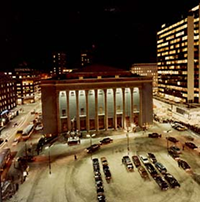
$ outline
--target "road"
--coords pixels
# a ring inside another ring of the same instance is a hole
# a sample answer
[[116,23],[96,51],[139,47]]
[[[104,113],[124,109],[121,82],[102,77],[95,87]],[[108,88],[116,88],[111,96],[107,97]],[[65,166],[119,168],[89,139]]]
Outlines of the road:
[[[5,143],[1,144],[0,149],[4,148],[5,147],[10,147],[10,148],[15,150],[16,148],[17,147],[12,148],[12,143],[15,137],[15,132],[16,134],[17,130],[23,130],[30,122],[34,120],[35,116],[34,114],[32,115],[29,113],[33,110],[41,112],[41,101],[37,101],[37,102],[20,106],[16,108],[19,110],[19,115],[17,116],[9,122],[5,128],[1,133],[1,137],[5,140],[6,138],[8,141],[8,143],[4,142]],[[14,124],[17,123],[17,124],[15,127]]]
[[[111,182],[107,183],[101,168],[102,177],[104,181],[104,186],[106,201],[114,202],[123,202],[127,201],[142,202],[195,202],[199,200],[200,196],[200,183],[199,179],[200,173],[200,168],[199,153],[186,148],[182,151],[181,158],[186,160],[192,168],[192,172],[188,173],[179,167],[177,163],[172,157],[167,154],[167,145],[166,136],[173,136],[180,140],[177,146],[181,147],[184,142],[188,140],[188,135],[194,135],[194,142],[200,147],[200,141],[199,137],[189,132],[178,132],[172,129],[169,124],[156,124],[146,132],[129,133],[129,152],[127,149],[127,137],[125,133],[120,131],[114,132],[110,132],[110,137],[114,139],[113,143],[101,146],[101,149],[92,155],[92,158],[105,156],[108,161],[112,176]],[[74,146],[69,146],[60,142],[55,143],[50,149],[50,153],[44,149],[42,153],[37,157],[35,162],[30,164],[30,171],[26,181],[20,187],[17,193],[7,201],[14,202],[36,202],[40,201],[47,202],[89,202],[97,201],[95,185],[91,157],[91,155],[85,152],[85,148],[90,145],[90,139],[82,139],[80,145]],[[151,177],[145,182],[141,177],[135,167],[134,172],[127,172],[121,161],[123,156],[129,154],[130,158],[134,154],[147,154],[147,152],[153,152],[157,158],[180,183],[181,187],[177,189],[170,189],[166,191],[162,191]],[[148,132],[162,132],[162,137],[157,139],[148,138]],[[92,139],[92,143],[98,143],[103,138],[98,136]],[[49,153],[51,162],[51,174],[49,174],[49,163],[48,158]],[[78,159],[74,161],[74,154],[76,154]],[[164,132],[171,129],[171,133]],[[168,146],[173,143],[168,142]]]

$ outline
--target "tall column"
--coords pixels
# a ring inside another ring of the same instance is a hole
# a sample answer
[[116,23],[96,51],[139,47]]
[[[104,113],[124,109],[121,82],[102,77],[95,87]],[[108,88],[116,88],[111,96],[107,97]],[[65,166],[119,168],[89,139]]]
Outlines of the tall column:
[[125,90],[126,89],[122,88],[122,92],[123,102],[123,109],[122,122],[122,127],[124,130],[126,126],[125,123],[126,123],[125,116]]
[[67,102],[67,121],[68,131],[71,131],[71,121],[69,113],[69,107],[70,109],[69,104],[69,91],[66,91],[67,100],[66,98]]
[[86,101],[86,129],[88,133],[90,129],[89,124],[89,109],[88,96],[88,90],[85,91]]
[[113,98],[114,106],[114,129],[117,130],[117,119],[116,106],[116,89],[113,89],[113,96],[114,100]]
[[98,91],[96,88],[95,93],[95,127],[96,131],[99,131],[99,124],[98,111]]
[[76,125],[79,132],[80,130],[80,122],[79,109],[79,90],[76,90]]
[[139,101],[140,105],[139,114],[139,124],[142,128],[143,124],[143,100],[142,89],[140,86],[139,89],[140,103]]
[[107,103],[107,89],[104,89],[104,99],[105,113],[104,118],[105,126],[105,130],[108,130],[108,116]]
[[133,88],[130,88],[130,95],[131,93],[130,97],[131,95],[131,100],[130,113],[130,124],[132,125],[134,122],[133,118],[134,120],[133,107],[133,103],[134,105],[133,100]]
[[61,131],[61,126],[60,111],[59,102],[60,92],[58,91],[56,91],[56,107],[57,111],[56,109],[57,113],[57,133],[59,134]]

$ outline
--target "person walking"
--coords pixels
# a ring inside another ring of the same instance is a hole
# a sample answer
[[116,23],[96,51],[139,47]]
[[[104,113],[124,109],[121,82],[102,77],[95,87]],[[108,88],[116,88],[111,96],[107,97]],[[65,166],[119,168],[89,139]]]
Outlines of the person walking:
[[74,158],[76,161],[77,159],[77,157],[75,153]]

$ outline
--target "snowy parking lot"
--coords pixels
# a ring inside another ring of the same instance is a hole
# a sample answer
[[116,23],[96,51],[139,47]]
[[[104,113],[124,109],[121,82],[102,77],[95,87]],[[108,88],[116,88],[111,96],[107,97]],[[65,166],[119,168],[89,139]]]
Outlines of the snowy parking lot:
[[[101,174],[102,176],[105,196],[107,202],[128,202],[132,201],[141,202],[175,202],[194,202],[199,201],[200,195],[200,169],[199,152],[190,149],[185,147],[182,151],[182,144],[187,140],[188,132],[178,132],[174,130],[169,134],[175,137],[180,141],[176,145],[181,148],[180,158],[186,160],[192,168],[192,172],[187,172],[178,166],[178,162],[170,156],[166,148],[174,144],[171,142],[167,142],[166,137],[168,134],[163,134],[161,138],[148,138],[148,132],[130,133],[128,139],[124,133],[111,136],[114,140],[112,144],[102,145],[100,149],[92,154],[88,154],[84,149],[90,145],[90,139],[83,139],[80,145],[74,146],[69,146],[65,144],[56,144],[50,149],[51,161],[51,175],[49,172],[48,151],[44,150],[34,163],[30,163],[30,171],[26,181],[20,187],[17,193],[7,201],[18,202],[36,202],[40,201],[45,202],[75,202],[93,202],[97,201],[97,196],[92,163],[92,158],[96,158],[100,159],[103,156],[107,158],[112,177],[111,181],[107,184],[102,168],[102,164],[100,163]],[[123,155],[129,155],[131,159],[132,155],[147,155],[148,151],[154,153],[158,161],[166,167],[169,173],[175,177],[181,185],[180,188],[169,188],[168,190],[162,191],[153,178],[149,174],[149,180],[144,180],[140,175],[135,165],[133,172],[127,171],[125,165],[121,163]],[[200,147],[200,140],[196,136],[194,142]],[[91,141],[98,144],[101,138],[97,137]],[[159,127],[150,130],[159,132],[164,130]],[[74,153],[77,157],[77,160],[74,159]]]

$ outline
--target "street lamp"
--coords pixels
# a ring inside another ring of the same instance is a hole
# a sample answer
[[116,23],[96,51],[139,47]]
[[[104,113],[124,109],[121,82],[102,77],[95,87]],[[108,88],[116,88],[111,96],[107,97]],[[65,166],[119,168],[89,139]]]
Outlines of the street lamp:
[[[88,134],[85,136],[90,138],[90,147],[92,144],[92,137],[95,137],[97,135],[95,134],[94,134],[90,135],[92,134]],[[91,153],[91,160],[92,158],[92,151]]]
[[169,147],[168,138],[168,133],[172,132],[171,131],[171,129],[168,130],[163,132],[166,133],[167,133],[167,139],[166,137],[167,141],[167,151]]
[[45,149],[48,149],[48,155],[49,169],[49,174],[51,174],[51,164],[50,151],[50,146],[46,146],[48,147],[45,147]]
[[129,131],[130,131],[128,127],[127,129],[127,134],[126,132],[127,142],[127,150],[129,156]]

